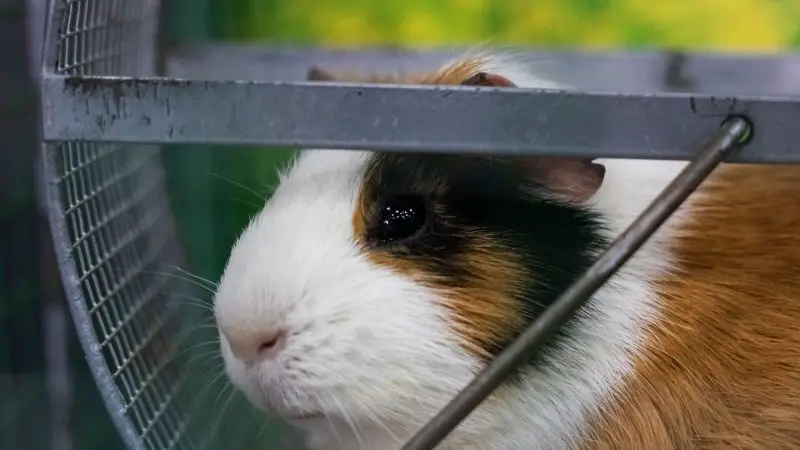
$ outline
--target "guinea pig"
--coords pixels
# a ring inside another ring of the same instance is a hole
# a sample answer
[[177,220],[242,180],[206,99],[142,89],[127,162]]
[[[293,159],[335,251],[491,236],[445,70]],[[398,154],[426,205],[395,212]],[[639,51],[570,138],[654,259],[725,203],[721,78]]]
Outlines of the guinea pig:
[[[215,314],[228,378],[257,407],[276,414],[307,433],[311,449],[398,449],[571,284],[685,166],[686,162],[554,157],[386,153],[349,150],[304,150],[282,174],[277,190],[235,243],[215,297]],[[509,450],[564,449],[800,449],[800,167],[726,164],[715,171],[646,245],[615,274],[537,355],[517,371],[446,438],[439,448]],[[469,54],[430,74],[401,78],[349,75],[339,79],[424,84],[558,88],[509,58]],[[316,68],[310,78],[334,80],[338,77]]]

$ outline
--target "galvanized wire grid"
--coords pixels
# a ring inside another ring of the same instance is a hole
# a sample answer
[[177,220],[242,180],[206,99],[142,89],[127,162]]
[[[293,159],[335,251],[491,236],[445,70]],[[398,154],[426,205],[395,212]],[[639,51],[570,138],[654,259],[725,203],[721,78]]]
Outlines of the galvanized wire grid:
[[[45,145],[45,165],[55,242],[60,254],[62,273],[81,341],[112,418],[129,448],[155,450],[210,448],[238,449],[257,435],[257,423],[241,419],[241,411],[249,412],[221,375],[209,310],[182,306],[209,292],[191,291],[184,275],[173,270],[183,262],[167,195],[160,147],[72,142]],[[155,76],[156,38],[159,2],[155,0],[53,0],[48,34],[45,70],[61,75],[106,75]]]
[[[167,309],[165,298],[172,282],[168,277],[155,275],[164,271],[163,263],[176,262],[175,236],[164,188],[164,176],[157,147],[65,143],[51,147],[57,184],[69,237],[69,246],[90,320],[109,371],[121,395],[122,409],[147,449],[185,448],[182,438],[187,419],[177,406],[183,373],[175,367],[169,326],[174,324],[176,312]],[[63,3],[58,39],[59,44],[55,73],[78,75],[153,75],[155,42],[153,33],[147,34],[148,24],[155,21],[157,3],[150,1],[112,1],[70,0]]]
[[55,31],[60,44],[58,58],[55,62],[55,73],[70,75],[154,75],[157,23],[159,2],[155,0],[62,0],[60,28]]
[[90,318],[107,365],[122,397],[124,410],[149,449],[175,448],[187,420],[175,408],[184,374],[176,367],[169,325],[175,325],[175,311],[167,308],[166,297],[173,282],[168,277],[157,274],[165,271],[163,264],[175,259],[175,237],[163,188],[164,176],[158,160],[158,148],[127,149],[122,147],[87,144],[65,144],[57,147],[55,157],[56,168],[60,169],[60,177],[57,181],[65,208],[63,212],[69,234],[70,248]]

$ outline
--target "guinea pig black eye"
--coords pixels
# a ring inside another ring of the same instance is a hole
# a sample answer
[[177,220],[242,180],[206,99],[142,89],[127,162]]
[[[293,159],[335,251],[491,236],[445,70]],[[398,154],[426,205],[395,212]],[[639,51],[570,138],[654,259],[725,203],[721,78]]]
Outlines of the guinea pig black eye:
[[404,195],[389,199],[382,206],[376,232],[376,237],[383,242],[391,242],[408,238],[414,235],[425,226],[427,219],[426,203],[422,197],[411,195]]

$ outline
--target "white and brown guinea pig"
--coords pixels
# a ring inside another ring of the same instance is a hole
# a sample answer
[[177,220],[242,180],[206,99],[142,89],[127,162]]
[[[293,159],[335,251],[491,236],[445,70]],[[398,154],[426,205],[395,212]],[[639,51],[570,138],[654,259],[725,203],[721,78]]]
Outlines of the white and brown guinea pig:
[[[307,432],[314,449],[396,450],[455,395],[495,355],[546,308],[646,206],[684,166],[686,162],[384,153],[357,151],[306,150],[284,171],[276,191],[234,246],[216,295],[215,310],[228,377],[257,407],[276,413]],[[441,448],[507,450],[566,449],[800,449],[800,167],[727,165],[719,168],[642,250],[623,267],[540,353],[517,372],[446,439]],[[366,77],[361,81],[537,87],[556,87],[507,58],[468,55],[431,74],[408,78]],[[329,78],[325,71],[314,70],[313,78]]]

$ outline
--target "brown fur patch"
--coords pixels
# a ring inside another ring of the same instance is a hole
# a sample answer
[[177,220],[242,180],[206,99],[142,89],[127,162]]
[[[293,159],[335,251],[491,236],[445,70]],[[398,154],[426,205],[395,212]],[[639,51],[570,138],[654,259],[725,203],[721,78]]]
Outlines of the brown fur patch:
[[498,251],[502,252],[501,247],[488,236],[474,236],[478,242],[467,256],[459,263],[470,270],[474,275],[457,287],[452,286],[451,280],[441,279],[431,275],[428,268],[429,262],[422,258],[398,258],[385,252],[375,251],[368,252],[369,258],[375,263],[392,269],[430,288],[443,299],[443,305],[452,313],[454,320],[453,329],[462,341],[463,348],[475,356],[485,361],[491,360],[493,353],[489,350],[497,347],[499,343],[520,332],[524,325],[519,303],[515,296],[521,288],[517,283],[519,273],[524,273],[522,266],[515,262],[512,253],[508,259],[497,256]]
[[640,357],[635,362],[635,376],[629,378],[612,403],[593,426],[583,448],[635,450],[655,449],[800,449],[800,166],[725,165],[719,168],[701,188],[691,210],[692,218],[679,231],[672,248],[681,269],[659,280],[659,293],[664,303],[663,318],[648,332],[649,338]]

